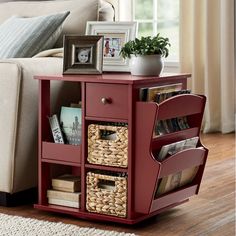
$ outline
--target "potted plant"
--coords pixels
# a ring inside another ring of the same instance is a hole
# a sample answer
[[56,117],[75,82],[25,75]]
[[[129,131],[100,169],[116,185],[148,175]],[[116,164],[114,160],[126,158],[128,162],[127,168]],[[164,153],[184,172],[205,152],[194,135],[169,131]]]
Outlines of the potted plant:
[[169,54],[169,50],[170,44],[168,38],[161,37],[159,33],[153,37],[150,36],[146,37],[141,37],[141,39],[136,38],[132,40],[125,43],[121,50],[120,55],[124,58],[130,58],[130,69],[132,75],[152,75],[159,76],[163,68],[164,64],[161,57],[167,57]]

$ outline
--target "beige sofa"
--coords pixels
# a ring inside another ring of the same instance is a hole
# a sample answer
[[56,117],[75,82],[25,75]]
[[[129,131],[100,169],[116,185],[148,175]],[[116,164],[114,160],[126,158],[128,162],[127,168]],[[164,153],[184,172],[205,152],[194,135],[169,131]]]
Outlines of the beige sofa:
[[[21,58],[0,60],[0,157],[0,205],[10,205],[15,204],[15,197],[21,198],[22,194],[37,186],[37,127],[38,81],[32,79],[34,75],[62,75],[62,58],[54,57],[41,57],[39,58]],[[63,25],[63,34],[68,33],[84,34],[85,30],[86,22],[90,20],[113,20],[114,14],[112,6],[105,1],[97,0],[63,0],[61,1],[38,1],[10,2],[0,3],[0,24],[12,15],[17,15],[29,17],[59,12],[67,10],[71,12]],[[52,85],[52,90],[59,95],[52,100],[55,104],[59,99],[65,99],[65,96],[60,93],[63,83],[58,83]],[[61,48],[62,44],[62,39],[61,37],[56,46]],[[72,87],[68,86],[63,89],[66,93]],[[31,194],[26,195],[31,198]],[[27,198],[23,197],[24,201]]]

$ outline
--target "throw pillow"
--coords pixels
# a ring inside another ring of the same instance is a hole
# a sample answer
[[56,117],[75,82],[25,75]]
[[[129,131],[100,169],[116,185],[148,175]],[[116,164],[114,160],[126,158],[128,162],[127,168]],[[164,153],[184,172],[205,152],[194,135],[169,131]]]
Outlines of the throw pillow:
[[51,15],[35,17],[30,18],[26,18],[14,16],[5,21],[0,27],[0,59],[9,58],[14,58],[31,57],[40,52],[41,51],[52,48],[61,34],[62,26],[61,28],[63,22],[70,13],[68,10],[67,12],[59,13]]

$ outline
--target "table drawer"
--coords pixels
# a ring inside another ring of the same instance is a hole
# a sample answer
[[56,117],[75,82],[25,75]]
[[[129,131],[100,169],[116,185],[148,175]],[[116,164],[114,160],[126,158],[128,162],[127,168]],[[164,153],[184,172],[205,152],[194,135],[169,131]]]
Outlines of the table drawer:
[[126,119],[128,118],[128,86],[126,85],[119,85],[107,84],[91,83],[87,83],[86,86],[86,116],[99,117],[109,118]]

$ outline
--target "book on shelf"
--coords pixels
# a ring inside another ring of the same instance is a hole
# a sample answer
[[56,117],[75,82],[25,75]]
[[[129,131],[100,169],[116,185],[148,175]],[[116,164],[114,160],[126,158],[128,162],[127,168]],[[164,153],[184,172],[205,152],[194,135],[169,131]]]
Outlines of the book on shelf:
[[196,167],[192,167],[176,173],[164,177],[159,181],[158,186],[155,194],[155,198],[156,198],[161,195],[167,193],[176,189],[184,186],[191,183],[196,175],[199,168],[197,165]]
[[67,143],[73,145],[80,145],[81,143],[82,125],[81,126],[82,118],[82,112],[81,108],[75,107],[68,107],[62,106],[61,109],[60,120],[60,124],[62,128],[62,132],[64,133]]
[[64,200],[71,201],[76,201],[76,202],[80,200],[81,192],[69,192],[61,191],[50,189],[48,190],[47,191],[47,196],[48,198],[52,198]]
[[49,122],[51,129],[53,137],[55,143],[59,143],[64,144],[64,140],[61,128],[59,123],[58,118],[56,114],[55,114],[50,117],[49,118]]
[[55,190],[63,191],[68,192],[79,192],[81,189],[81,180],[80,176],[69,175],[67,174],[52,179],[52,188]]
[[50,204],[64,206],[76,208],[79,208],[80,206],[79,201],[70,201],[62,199],[54,198],[50,198],[52,197],[48,198],[48,203]]
[[155,101],[156,99],[156,95],[159,93],[163,93],[176,91],[180,91],[182,89],[182,85],[181,83],[177,83],[177,84],[166,85],[154,87],[145,88],[141,88],[140,91],[140,100],[143,101]]
[[167,157],[170,155],[173,155],[178,152],[189,148],[196,148],[199,138],[200,137],[195,137],[191,138],[176,142],[166,145],[162,146],[158,155],[157,160],[162,161]]

